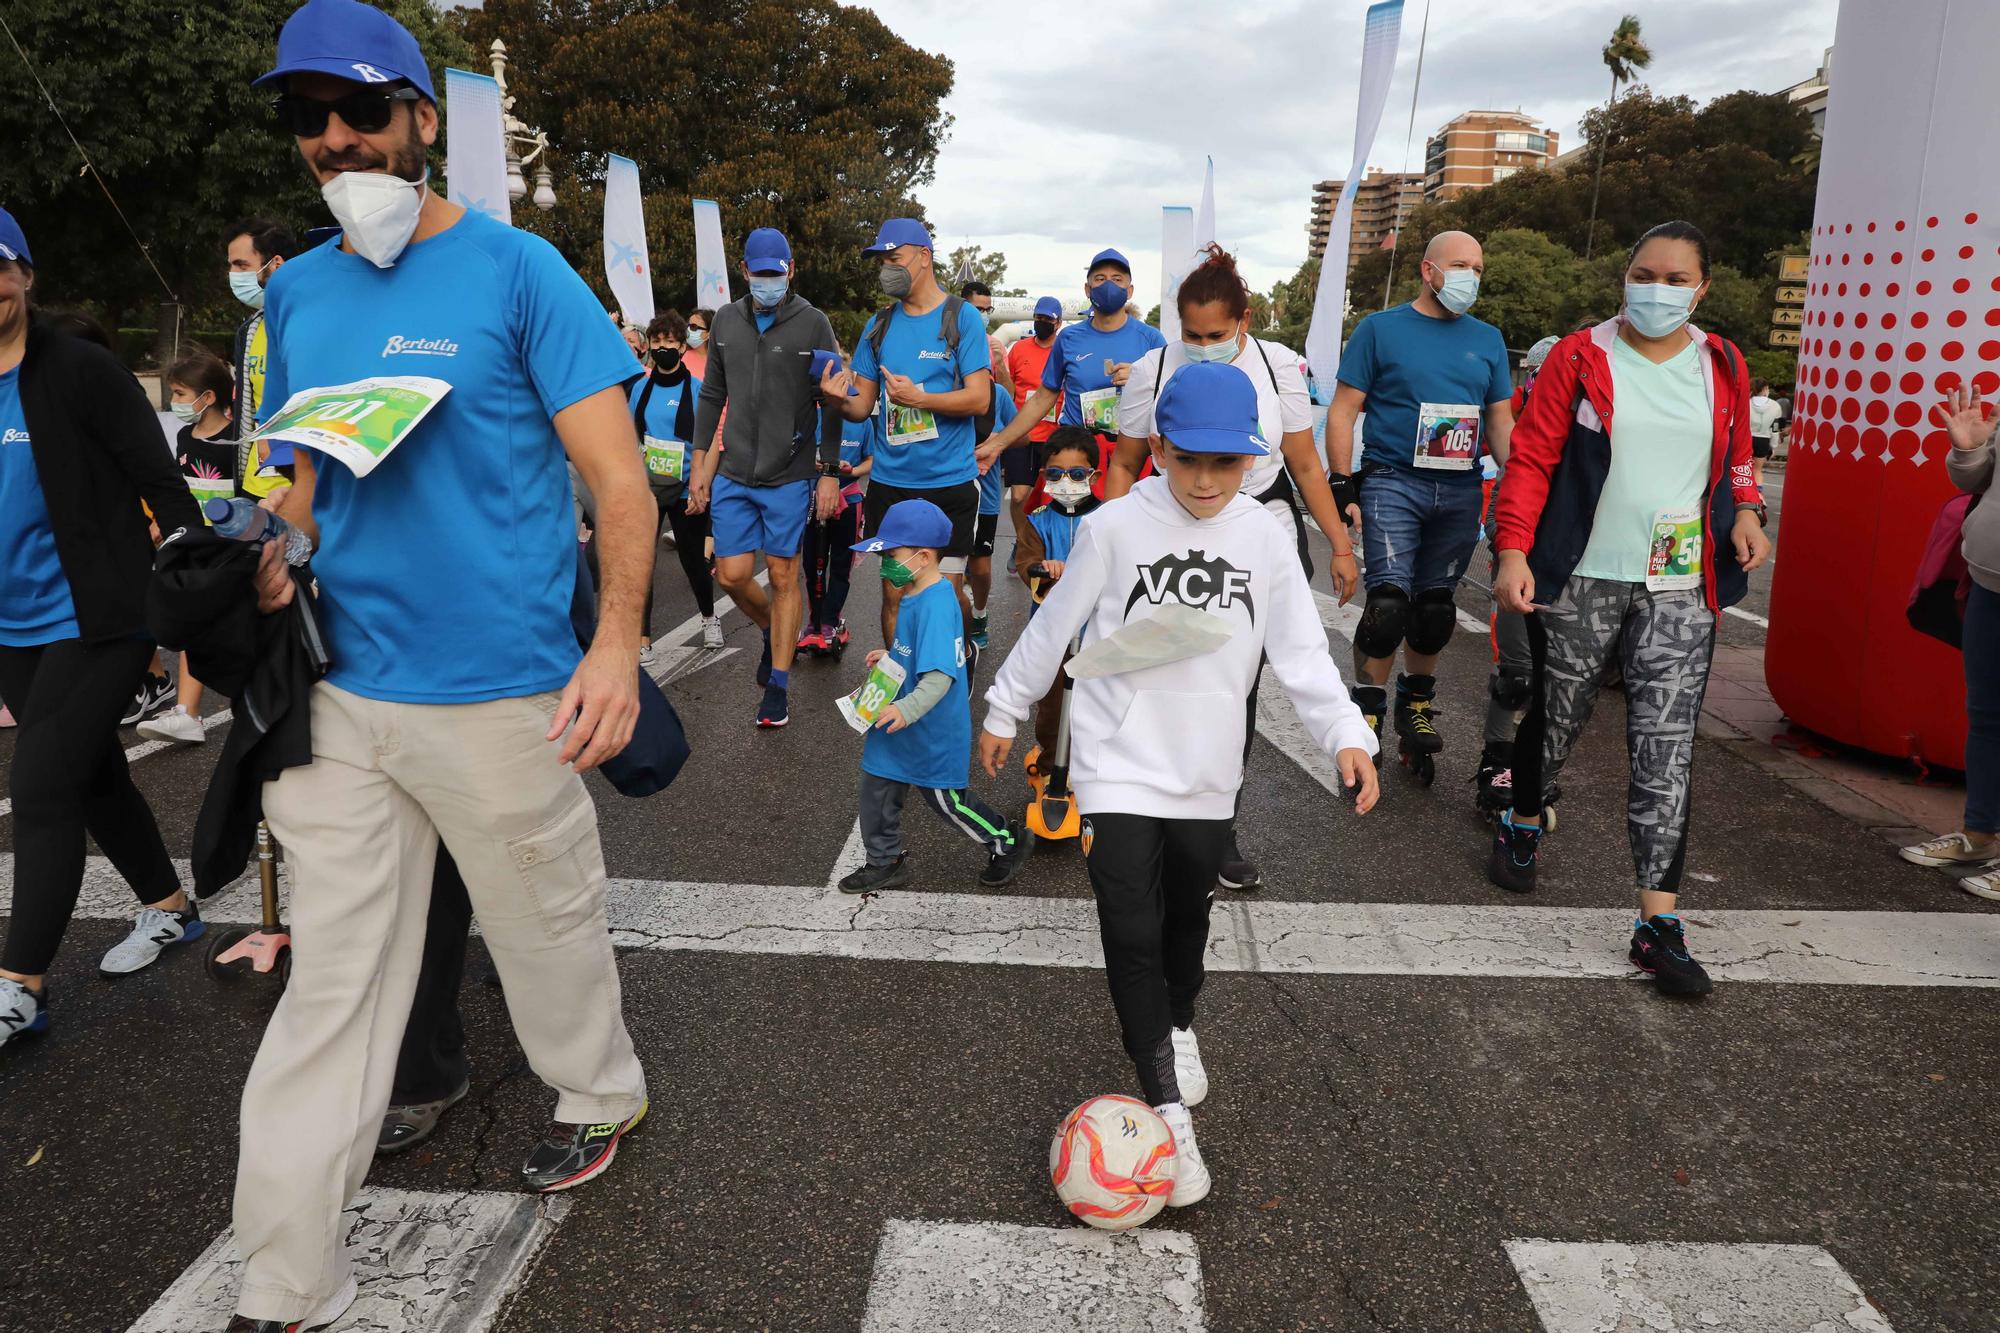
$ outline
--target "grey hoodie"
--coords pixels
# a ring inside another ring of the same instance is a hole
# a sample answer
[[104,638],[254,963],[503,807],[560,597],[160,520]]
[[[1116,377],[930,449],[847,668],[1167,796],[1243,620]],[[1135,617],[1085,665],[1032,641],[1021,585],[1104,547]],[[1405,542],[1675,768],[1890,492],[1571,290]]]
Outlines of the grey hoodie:
[[1974,579],[1989,592],[2000,593],[2000,501],[1992,494],[1996,468],[1996,436],[1990,436],[1982,446],[1969,450],[1953,447],[1947,450],[1947,465],[1949,478],[1962,492],[1986,497],[1967,515],[1963,528],[1961,549]]
[[741,484],[768,487],[816,477],[821,463],[837,468],[841,435],[841,414],[822,410],[817,379],[809,373],[814,350],[835,351],[837,345],[828,318],[802,298],[788,292],[767,332],[758,332],[748,295],[715,312],[695,423],[693,449],[698,453],[712,446],[719,422],[723,428],[721,474]]

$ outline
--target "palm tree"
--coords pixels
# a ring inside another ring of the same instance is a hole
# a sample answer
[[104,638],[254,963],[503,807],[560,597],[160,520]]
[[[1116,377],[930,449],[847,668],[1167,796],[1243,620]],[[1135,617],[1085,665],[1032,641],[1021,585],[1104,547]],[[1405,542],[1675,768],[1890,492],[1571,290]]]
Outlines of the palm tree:
[[1611,96],[1607,106],[1607,115],[1599,132],[1600,144],[1593,189],[1589,229],[1586,238],[1586,260],[1590,259],[1594,246],[1594,225],[1598,210],[1599,194],[1610,130],[1609,115],[1622,82],[1631,81],[1636,71],[1650,67],[1652,54],[1641,38],[1639,18],[1628,13],[1621,20],[1603,49],[1602,57],[1612,76]]

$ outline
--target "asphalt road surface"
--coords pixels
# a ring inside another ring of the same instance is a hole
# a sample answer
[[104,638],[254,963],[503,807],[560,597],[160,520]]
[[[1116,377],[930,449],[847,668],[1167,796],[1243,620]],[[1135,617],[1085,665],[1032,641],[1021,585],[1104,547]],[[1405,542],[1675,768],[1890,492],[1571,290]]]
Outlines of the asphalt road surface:
[[[1252,746],[1240,830],[1268,885],[1217,899],[1218,940],[1198,1022],[1214,1090],[1195,1115],[1214,1193],[1116,1241],[1069,1224],[1046,1180],[1047,1139],[1061,1114],[1093,1092],[1134,1092],[1096,959],[1087,885],[1074,844],[1041,847],[1022,881],[996,894],[977,889],[978,851],[911,806],[912,888],[860,902],[826,888],[851,862],[859,742],[832,708],[859,681],[879,602],[867,569],[858,576],[848,657],[798,666],[788,729],[754,729],[756,631],[732,612],[726,654],[703,654],[678,566],[663,552],[656,623],[696,757],[670,792],[634,803],[596,780],[629,1022],[651,1082],[652,1114],[604,1177],[550,1208],[513,1193],[517,1165],[553,1105],[521,1058],[477,940],[463,1000],[475,1062],[472,1092],[425,1151],[377,1164],[355,1233],[375,1246],[362,1303],[337,1329],[1217,1330],[1994,1329],[2000,1302],[2000,1225],[1990,1147],[2000,1130],[2000,918],[1768,771],[1701,741],[1685,909],[1696,954],[1717,965],[1718,991],[1699,1004],[1664,1001],[1622,966],[1632,898],[1624,830],[1623,700],[1607,694],[1570,770],[1539,893],[1511,900],[1482,879],[1488,833],[1471,806],[1488,652],[1469,631],[1447,649],[1439,694],[1447,749],[1428,789],[1388,758],[1381,807],[1363,819],[1328,790],[1277,718]],[[27,1330],[221,1329],[240,1088],[274,995],[212,982],[192,949],[119,983],[98,979],[96,959],[129,925],[129,897],[99,863],[53,976],[55,1029],[0,1052],[0,1328]],[[133,770],[182,856],[220,737],[201,748],[145,750]],[[979,691],[1024,621],[1024,590],[1001,578]],[[974,786],[1011,811],[1027,793],[1018,767]],[[250,919],[255,904],[241,889],[211,903],[210,919]],[[1486,594],[1468,583],[1459,605],[1483,621]],[[1328,598],[1336,661],[1352,665]],[[1762,635],[1754,620],[1731,618],[1726,635]],[[1769,575],[1744,609],[1762,615]]]

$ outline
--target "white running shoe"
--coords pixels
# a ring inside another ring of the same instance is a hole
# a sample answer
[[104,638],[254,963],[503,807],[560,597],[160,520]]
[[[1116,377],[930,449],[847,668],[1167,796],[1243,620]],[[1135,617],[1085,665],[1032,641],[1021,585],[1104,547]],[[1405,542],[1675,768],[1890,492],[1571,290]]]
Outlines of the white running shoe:
[[1898,854],[1905,860],[1914,864],[1933,867],[1976,866],[2000,862],[2000,841],[1976,845],[1963,832],[1953,832],[1913,846],[1901,848]]
[[1958,880],[1958,886],[1965,891],[1986,900],[2000,902],[2000,871],[1996,871],[1968,877]]
[[0,1047],[22,1035],[45,1031],[49,1025],[49,1015],[44,999],[21,983],[10,978],[0,977]]
[[1209,1194],[1212,1182],[1210,1174],[1203,1161],[1195,1138],[1190,1111],[1183,1102],[1173,1102],[1153,1108],[1173,1131],[1176,1147],[1176,1177],[1174,1187],[1167,1203],[1167,1207],[1184,1207],[1200,1201]]
[[720,650],[724,645],[724,638],[719,616],[710,616],[703,619],[702,628],[703,647],[707,650]]
[[1204,1100],[1209,1090],[1209,1079],[1202,1061],[1196,1036],[1191,1029],[1173,1028],[1171,1032],[1176,1076],[1183,1105],[1192,1108]]
[[200,720],[189,714],[185,707],[177,704],[170,711],[140,722],[137,726],[137,734],[150,739],[180,744],[201,744],[205,742],[205,730]]
[[107,951],[100,964],[100,975],[109,978],[121,977],[140,971],[154,963],[166,948],[198,939],[205,933],[205,925],[191,899],[188,908],[178,913],[151,907],[142,908],[137,916],[134,927],[127,937]]

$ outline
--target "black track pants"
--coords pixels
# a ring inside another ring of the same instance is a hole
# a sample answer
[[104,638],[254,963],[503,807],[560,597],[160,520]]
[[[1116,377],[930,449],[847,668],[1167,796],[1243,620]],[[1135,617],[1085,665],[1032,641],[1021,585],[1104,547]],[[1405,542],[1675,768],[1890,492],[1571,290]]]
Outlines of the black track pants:
[[1096,899],[1108,982],[1125,1049],[1134,1060],[1145,1099],[1153,1106],[1180,1099],[1168,1042],[1171,1026],[1191,1027],[1196,997],[1203,982],[1210,907],[1218,869],[1229,846],[1232,820],[1175,820],[1131,814],[1088,814],[1084,822],[1088,870]]

